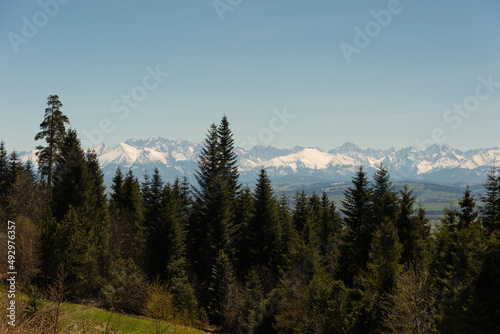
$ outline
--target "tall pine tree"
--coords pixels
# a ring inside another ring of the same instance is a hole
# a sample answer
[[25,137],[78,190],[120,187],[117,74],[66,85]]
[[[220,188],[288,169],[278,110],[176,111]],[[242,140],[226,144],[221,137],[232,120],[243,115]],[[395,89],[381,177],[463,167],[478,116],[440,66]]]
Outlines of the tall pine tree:
[[345,191],[345,198],[343,204],[344,223],[347,229],[342,252],[342,262],[343,270],[341,270],[341,274],[346,282],[351,282],[354,276],[360,271],[364,269],[368,260],[373,230],[371,223],[372,213],[371,209],[372,197],[372,193],[366,175],[361,166],[353,178],[353,185]]
[[62,105],[57,95],[49,95],[47,102],[48,107],[45,110],[44,119],[40,125],[40,132],[35,136],[35,140],[45,139],[46,146],[41,145],[37,146],[38,151],[36,154],[38,158],[38,163],[42,176],[46,176],[49,187],[52,186],[53,167],[56,163],[61,152],[62,145],[66,134],[65,124],[69,124],[68,117],[63,114],[60,109]]
[[0,194],[4,193],[5,187],[8,171],[8,155],[7,150],[6,150],[4,141],[0,141]]
[[380,166],[374,175],[373,192],[373,225],[373,229],[375,229],[387,218],[393,222],[397,212],[398,197],[394,186],[390,180],[390,176],[386,166],[380,165]]
[[271,185],[271,183],[264,168],[262,168],[259,173],[256,187],[253,194],[254,200],[254,211],[246,234],[249,238],[250,250],[248,257],[251,259],[249,265],[269,269],[276,274],[279,263],[279,250],[277,205]]
[[492,167],[490,171],[487,175],[487,179],[484,185],[485,189],[485,193],[480,197],[484,204],[481,210],[481,215],[482,221],[488,235],[496,230],[500,230],[500,175],[498,175],[498,170],[496,167]]
[[238,181],[238,174],[236,166],[236,156],[234,152],[232,135],[226,118],[224,116],[219,127],[212,123],[204,145],[200,154],[196,176],[199,187],[194,189],[194,201],[193,208],[189,223],[189,234],[190,256],[193,261],[193,266],[201,282],[205,281],[210,278],[210,271],[220,250],[224,250],[227,256],[234,257],[234,251],[231,247],[230,239],[234,226],[234,217],[237,193],[239,188]]

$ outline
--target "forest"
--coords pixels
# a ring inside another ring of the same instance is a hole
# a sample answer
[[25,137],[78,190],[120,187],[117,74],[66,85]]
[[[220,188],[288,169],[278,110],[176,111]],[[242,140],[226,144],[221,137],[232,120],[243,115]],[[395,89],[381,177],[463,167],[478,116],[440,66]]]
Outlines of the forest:
[[[165,180],[157,169],[146,175],[135,175],[133,170],[116,169],[111,187],[107,190],[95,152],[83,150],[76,130],[70,128],[58,96],[50,95],[37,135],[37,169],[32,162],[22,163],[16,151],[8,152],[6,143],[0,142],[0,194],[2,303],[6,301],[3,293],[8,290],[7,221],[15,222],[17,290],[27,296],[27,304],[17,310],[17,327],[24,327],[25,333],[59,333],[64,331],[55,314],[45,312],[42,301],[88,303],[119,313],[145,316],[214,332],[235,333],[500,333],[500,177],[496,166],[491,167],[480,198],[474,198],[467,185],[459,202],[445,209],[438,227],[432,233],[425,211],[409,187],[396,191],[386,167],[382,165],[373,175],[366,175],[362,166],[356,171],[341,203],[334,203],[326,193],[309,195],[303,190],[290,197],[276,195],[265,169],[261,169],[252,188],[240,183],[233,136],[227,116],[209,126],[199,159],[195,185],[185,178]],[[8,319],[2,313],[0,329],[6,330]]]

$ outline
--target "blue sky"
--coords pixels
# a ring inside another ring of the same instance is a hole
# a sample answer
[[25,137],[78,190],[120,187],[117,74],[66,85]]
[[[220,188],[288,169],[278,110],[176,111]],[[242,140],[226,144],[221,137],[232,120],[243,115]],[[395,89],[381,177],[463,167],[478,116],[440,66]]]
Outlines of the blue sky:
[[[395,0],[387,1],[331,0],[219,0],[219,15],[212,0],[133,1],[129,0],[59,0],[29,1],[5,0],[0,3],[0,135],[9,149],[26,150],[35,148],[34,137],[42,120],[47,96],[58,93],[65,113],[86,144],[104,143],[110,146],[129,138],[161,137],[197,141],[204,139],[209,125],[220,120],[223,114],[228,115],[238,146],[252,142],[280,147],[311,146],[327,150],[350,141],[362,147],[387,148],[426,145],[434,142],[462,149],[499,146],[500,100],[500,1],[468,1]],[[116,109],[126,106],[121,97],[133,93],[137,98],[126,114]],[[148,72],[157,70],[170,73],[156,84]],[[284,110],[295,117],[282,124],[275,114]],[[340,45],[357,48],[348,61]],[[360,44],[357,30],[370,40],[368,45]],[[381,15],[383,24],[376,21],[372,11]],[[106,123],[107,131],[96,130],[102,122]],[[34,33],[26,26],[31,24],[38,30]],[[144,79],[150,89],[144,89]]]

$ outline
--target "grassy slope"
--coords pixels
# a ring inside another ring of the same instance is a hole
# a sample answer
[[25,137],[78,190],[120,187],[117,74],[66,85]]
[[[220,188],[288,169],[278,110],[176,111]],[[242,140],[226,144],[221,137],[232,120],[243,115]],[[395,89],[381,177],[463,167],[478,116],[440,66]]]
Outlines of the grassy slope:
[[[116,313],[90,306],[70,303],[63,303],[61,309],[60,318],[62,333],[86,333],[90,334],[97,333],[130,333],[145,334],[149,333],[178,334],[203,334],[208,332],[205,331],[173,324],[163,321],[159,321],[149,318]],[[32,330],[26,329],[26,325],[23,311],[27,304],[27,296],[23,293],[18,291],[16,295],[17,315],[15,333],[32,333]],[[7,325],[6,311],[0,314],[0,333],[14,329]],[[7,287],[0,284],[0,305],[7,305],[8,301],[6,291]],[[42,301],[40,314],[46,314],[47,310],[54,309],[55,304],[47,301]]]
[[82,331],[89,330],[92,332],[98,331],[99,332],[107,330],[112,333],[160,333],[156,330],[161,328],[161,333],[170,334],[170,333],[183,334],[196,334],[207,333],[204,331],[195,329],[171,324],[163,321],[159,322],[149,318],[114,313],[93,307],[73,304],[65,304],[64,307],[65,312],[63,318],[68,330],[72,333],[81,333]]

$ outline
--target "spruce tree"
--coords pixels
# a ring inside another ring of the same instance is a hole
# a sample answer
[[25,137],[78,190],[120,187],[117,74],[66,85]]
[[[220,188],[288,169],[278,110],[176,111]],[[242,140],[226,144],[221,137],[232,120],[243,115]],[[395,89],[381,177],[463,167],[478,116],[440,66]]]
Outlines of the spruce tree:
[[428,264],[430,259],[429,256],[429,250],[431,245],[429,220],[426,215],[426,210],[421,206],[417,211],[416,215],[411,217],[411,223],[409,231],[408,238],[404,244],[403,256],[402,260],[403,262],[411,263],[417,267],[419,266],[425,268]]
[[104,175],[100,167],[95,151],[88,151],[86,154],[87,171],[90,179],[89,185],[90,189],[89,196],[86,209],[88,214],[94,227],[95,234],[94,245],[97,250],[97,258],[101,277],[105,277],[108,273],[107,271],[110,265],[110,221],[108,203],[106,195],[106,187],[104,184]]
[[161,230],[161,226],[163,223],[163,191],[164,183],[157,168],[155,168],[152,180],[147,173],[144,176],[144,180],[141,190],[144,203],[145,213],[144,227],[145,231],[147,253],[148,261],[147,259],[148,270],[151,276],[153,276],[165,273],[167,263],[164,254],[160,255],[162,246],[166,239],[167,233]]
[[415,205],[416,198],[413,194],[413,190],[410,189],[406,183],[400,193],[399,204],[399,208],[396,220],[396,227],[398,231],[398,236],[400,241],[403,246],[402,259],[402,263],[411,263],[416,266],[423,265],[427,257],[428,240],[430,232],[430,229],[428,225],[429,220],[426,217],[426,213],[424,208],[420,206],[415,215],[414,203]]
[[235,198],[240,186],[238,182],[239,174],[237,166],[237,156],[235,152],[233,135],[229,127],[229,123],[226,116],[223,117],[217,129],[219,151],[218,149],[219,156],[219,162],[220,172],[230,194],[231,199]]
[[293,245],[297,238],[297,234],[292,220],[292,214],[291,210],[289,206],[289,201],[286,195],[282,194],[279,199],[277,208],[278,212],[279,228],[279,240],[282,268],[289,263],[291,250]]
[[226,305],[228,305],[228,298],[235,281],[233,271],[230,260],[223,250],[220,250],[212,267],[210,283],[207,293],[208,293],[208,303],[207,312],[211,323],[218,325],[222,325],[225,317],[226,309]]
[[409,188],[408,184],[405,184],[400,192],[399,205],[399,210],[395,225],[398,230],[398,235],[400,242],[404,245],[404,249],[402,257],[403,262],[407,262],[409,257],[407,247],[406,245],[410,238],[411,230],[411,221],[412,217],[415,212],[414,205],[417,197],[413,195],[413,190]]
[[145,213],[144,202],[141,193],[141,188],[139,182],[130,168],[129,171],[123,182],[123,193],[121,209],[121,214],[123,218],[120,223],[121,225],[119,228],[123,230],[124,236],[123,258],[132,258],[138,266],[143,268],[146,264],[144,259],[145,247],[145,234],[144,236]]
[[151,231],[151,227],[159,224],[161,219],[162,209],[162,203],[163,191],[164,183],[159,172],[158,168],[155,168],[151,180],[147,174],[146,174],[144,178],[145,180],[142,185],[142,193],[144,201],[145,209],[145,222],[146,234],[148,238]]
[[192,205],[192,199],[191,195],[190,186],[188,179],[185,175],[181,181],[178,177],[175,178],[173,186],[173,190],[179,195],[179,199],[181,202],[181,210],[183,214],[187,226],[188,221],[187,221]]
[[397,208],[398,200],[396,191],[394,186],[390,180],[390,176],[386,166],[381,165],[374,175],[373,192],[373,200],[372,204],[373,208],[373,229],[377,228],[378,224],[382,223],[387,218],[390,220],[394,220],[397,212]]
[[500,175],[498,175],[498,170],[496,167],[492,167],[490,171],[487,175],[487,179],[485,183],[484,182],[485,191],[484,195],[480,196],[480,197],[484,204],[480,211],[483,225],[488,235],[489,235],[496,230],[500,230]]
[[402,271],[402,265],[399,264],[401,258],[402,246],[399,240],[396,229],[390,220],[386,220],[375,232],[373,238],[370,253],[370,260],[368,266],[368,277],[374,280],[380,295],[391,291],[395,287],[397,275]]
[[[99,273],[99,268],[96,231],[92,227],[94,223],[83,208],[70,207],[62,220],[57,224],[52,237],[52,246],[54,249],[54,257],[57,264],[55,268],[63,268],[68,275],[67,281],[70,291],[71,297],[87,297],[96,292],[100,288],[101,280]],[[55,279],[55,271],[49,274]]]
[[62,266],[68,271],[74,295],[86,296],[90,293],[95,293],[102,287],[103,279],[107,276],[110,263],[109,252],[109,220],[107,202],[103,177],[95,152],[85,153],[82,149],[75,130],[69,130],[64,140],[63,153],[58,159],[53,176],[52,206],[55,219],[48,222],[54,226],[47,226],[45,240],[53,250],[49,251],[55,257],[55,268]]
[[7,183],[9,186],[13,184],[16,180],[18,176],[22,174],[24,172],[24,168],[19,158],[17,151],[14,150],[10,155],[9,157],[9,161],[7,167]]
[[365,268],[367,262],[373,231],[371,223],[371,213],[372,193],[366,175],[361,166],[352,179],[353,185],[345,191],[345,198],[343,202],[343,209],[341,210],[344,215],[344,223],[347,229],[342,252],[342,265],[345,267],[341,272],[346,282],[350,282],[355,275],[361,270]]
[[253,216],[254,210],[254,200],[251,191],[249,187],[245,187],[239,194],[236,203],[234,225],[232,243],[233,243],[232,247],[235,251],[235,271],[239,279],[244,280],[247,274],[248,270],[251,266],[252,260],[249,256],[252,247],[253,247],[251,238],[248,234]]
[[359,314],[356,325],[357,329],[355,332],[364,332],[369,333],[381,331],[380,324],[382,317],[382,307],[383,301],[387,294],[391,293],[396,286],[397,278],[403,267],[400,263],[402,247],[399,241],[397,230],[391,221],[386,218],[386,221],[379,225],[373,236],[370,252],[370,259],[367,265],[367,271],[360,276],[361,278],[358,283],[362,291],[362,303],[357,313]]
[[488,241],[483,263],[480,273],[475,279],[473,286],[474,295],[473,298],[473,307],[470,307],[466,315],[467,318],[476,318],[478,321],[475,328],[477,332],[486,333],[494,333],[500,331],[500,323],[498,315],[500,314],[500,286],[498,283],[498,277],[500,277],[500,233],[494,232],[490,237]]
[[35,182],[36,176],[36,175],[32,161],[29,157],[27,161],[24,165],[24,174],[33,182]]
[[260,169],[256,187],[253,194],[254,200],[254,210],[247,233],[251,247],[248,255],[251,267],[259,267],[272,270],[274,274],[277,274],[277,269],[279,264],[278,223],[278,217],[276,208],[277,204],[270,181],[264,168]]
[[113,178],[111,188],[112,190],[110,202],[112,208],[117,209],[123,206],[123,174],[120,167],[118,166],[115,171],[115,174]]
[[90,196],[92,190],[90,186],[90,176],[88,172],[85,154],[81,146],[75,130],[69,130],[64,140],[62,148],[62,153],[59,157],[55,166],[53,178],[52,203],[54,215],[59,220],[63,219],[70,207],[82,207]]
[[333,251],[332,247],[335,239],[340,235],[342,228],[341,222],[341,218],[337,211],[336,212],[336,207],[332,200],[330,201],[326,192],[323,192],[322,197],[321,195],[320,217],[318,229],[318,236],[321,249],[323,255]]
[[459,213],[459,217],[458,228],[462,229],[472,224],[477,221],[479,214],[475,208],[476,205],[474,197],[471,193],[469,185],[467,185],[463,197],[459,201],[460,209]]
[[307,201],[307,193],[303,190],[299,192],[296,192],[294,197],[295,205],[293,210],[293,214],[292,218],[295,229],[299,232],[302,233],[302,232],[308,223],[308,219],[310,219],[309,208]]
[[163,217],[162,219],[166,224],[168,232],[167,244],[168,262],[167,271],[170,277],[182,277],[186,275],[188,265],[186,260],[187,252],[186,244],[187,238],[187,229],[185,217],[183,211],[183,195],[181,189],[177,186],[168,184],[164,187],[162,196],[163,210]]
[[437,315],[438,329],[444,332],[458,332],[464,329],[468,332],[473,329],[466,329],[475,320],[466,318],[464,311],[473,306],[469,304],[473,299],[471,287],[475,278],[480,273],[486,247],[485,235],[481,227],[480,221],[473,218],[475,216],[472,198],[466,189],[464,196],[460,201],[462,206],[460,211],[450,208],[445,208],[445,215],[442,219],[442,224],[436,235],[434,255],[431,267],[436,281],[437,295]]
[[6,150],[4,141],[0,141],[0,194],[4,193],[4,188],[7,181],[8,169],[8,155],[7,150]]
[[228,174],[221,171],[227,170],[227,166],[221,166],[219,136],[217,127],[213,123],[206,138],[204,147],[200,154],[196,176],[198,187],[194,189],[194,200],[193,211],[189,221],[190,256],[199,279],[203,282],[210,278],[210,272],[219,251],[224,249],[227,256],[233,252],[229,249],[230,241],[230,231],[234,212],[232,188],[230,186]]
[[41,145],[37,146],[38,151],[36,154],[38,158],[38,163],[42,177],[46,176],[49,187],[52,186],[53,169],[61,153],[61,149],[66,133],[65,124],[69,124],[68,117],[63,114],[60,109],[62,105],[57,95],[49,95],[47,102],[48,108],[45,109],[44,119],[40,125],[40,132],[35,136],[35,140],[45,139],[46,146]]

